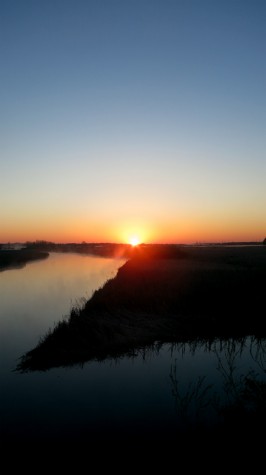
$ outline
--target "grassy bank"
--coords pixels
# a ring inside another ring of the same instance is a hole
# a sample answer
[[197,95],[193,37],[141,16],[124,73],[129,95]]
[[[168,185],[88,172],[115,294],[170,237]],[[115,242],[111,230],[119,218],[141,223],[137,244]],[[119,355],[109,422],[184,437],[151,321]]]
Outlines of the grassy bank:
[[26,250],[23,249],[19,250],[0,250],[0,271],[12,268],[20,268],[25,266],[29,262],[41,259],[47,258],[50,254],[47,252],[43,252],[35,250]]
[[56,327],[48,332],[35,348],[23,356],[17,369],[21,371],[36,370],[44,370],[57,366],[63,366],[82,363],[91,359],[103,359],[107,357],[133,353],[137,349],[159,342],[166,342],[236,338],[252,335],[258,338],[266,338],[265,312],[264,308],[266,281],[266,250],[263,246],[237,248],[224,247],[202,248],[191,247],[165,255],[161,254],[157,248],[149,248],[149,253],[143,248],[136,249],[130,258],[119,270],[116,277],[106,282],[82,308],[73,308],[69,318],[58,323]]

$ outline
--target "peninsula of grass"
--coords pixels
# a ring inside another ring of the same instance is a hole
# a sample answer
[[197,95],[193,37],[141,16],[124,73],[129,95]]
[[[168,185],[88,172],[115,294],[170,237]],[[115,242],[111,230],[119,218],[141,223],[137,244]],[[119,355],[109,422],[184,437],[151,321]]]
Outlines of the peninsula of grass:
[[82,364],[89,360],[101,360],[106,358],[133,354],[139,349],[166,342],[225,340],[231,338],[239,339],[248,336],[263,340],[266,336],[265,293],[266,289],[266,247],[262,246],[227,247],[223,246],[195,247],[140,246],[131,253],[128,260],[118,271],[116,277],[107,281],[104,286],[95,292],[82,308],[73,308],[68,318],[61,321],[43,337],[36,347],[22,357],[17,368],[18,371],[47,370],[52,367]]
[[25,266],[29,262],[41,259],[46,259],[49,255],[49,253],[44,251],[32,250],[20,249],[22,250],[0,250],[0,271],[6,270],[12,268],[20,268]]

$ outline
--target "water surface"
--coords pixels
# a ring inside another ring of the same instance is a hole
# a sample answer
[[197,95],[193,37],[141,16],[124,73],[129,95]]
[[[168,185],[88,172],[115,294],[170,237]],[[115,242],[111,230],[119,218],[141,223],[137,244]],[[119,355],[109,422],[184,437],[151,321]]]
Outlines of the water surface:
[[117,360],[95,361],[89,362],[81,367],[58,368],[47,371],[22,374],[13,371],[20,357],[35,346],[48,329],[69,313],[71,306],[78,304],[83,297],[87,299],[108,279],[114,277],[123,260],[101,258],[85,255],[52,253],[47,260],[30,263],[24,268],[0,272],[0,333],[1,337],[0,398],[1,443],[32,442],[72,441],[113,438],[156,434],[160,437],[167,433],[174,434],[181,430],[185,430],[192,424],[212,424],[217,416],[217,405],[234,399],[234,390],[240,387],[247,374],[265,379],[265,343],[260,349],[249,337],[243,343],[214,344],[209,348],[205,345],[175,345],[165,344],[149,351],[139,353],[134,358],[124,357]]

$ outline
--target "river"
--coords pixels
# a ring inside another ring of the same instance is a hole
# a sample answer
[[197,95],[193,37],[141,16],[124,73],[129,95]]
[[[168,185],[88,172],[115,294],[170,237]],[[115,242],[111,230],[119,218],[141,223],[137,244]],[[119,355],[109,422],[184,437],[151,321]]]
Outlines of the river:
[[234,393],[241,385],[248,374],[265,379],[265,343],[260,347],[249,338],[241,343],[232,342],[222,345],[215,343],[209,348],[205,345],[155,345],[154,349],[137,354],[134,358],[124,357],[117,360],[95,361],[69,368],[56,368],[46,372],[18,373],[15,369],[20,357],[35,346],[41,337],[61,319],[67,317],[72,306],[81,304],[83,298],[87,299],[109,279],[115,277],[117,270],[126,261],[68,253],[51,253],[47,259],[30,263],[23,268],[7,270],[0,273],[0,400],[1,444],[19,444],[23,441],[30,444],[34,441],[41,444],[56,443],[60,441],[98,440],[102,442],[107,438],[126,438],[129,434],[135,436],[168,433],[172,434],[196,424],[202,423],[211,425],[217,418],[217,408],[236,397]]

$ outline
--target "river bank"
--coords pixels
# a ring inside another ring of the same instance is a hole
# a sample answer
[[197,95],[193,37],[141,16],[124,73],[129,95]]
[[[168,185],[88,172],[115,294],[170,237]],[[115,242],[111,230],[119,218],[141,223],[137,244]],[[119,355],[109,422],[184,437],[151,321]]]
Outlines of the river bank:
[[7,270],[13,268],[19,268],[24,267],[28,263],[35,260],[44,259],[48,257],[50,253],[42,251],[34,250],[20,249],[22,250],[0,250],[0,271]]
[[125,354],[132,354],[139,349],[160,342],[167,342],[240,338],[251,335],[259,339],[266,337],[265,318],[263,312],[266,277],[266,250],[264,246],[244,247],[199,247],[195,246],[164,255],[156,249],[149,248],[149,253],[142,248],[135,249],[130,258],[119,270],[115,278],[111,279],[88,300],[82,308],[74,307],[69,317],[59,322],[53,330],[49,330],[36,347],[23,356],[17,369],[21,371],[44,370],[57,366],[65,366],[83,363],[91,359],[100,360],[111,356],[116,357]]

